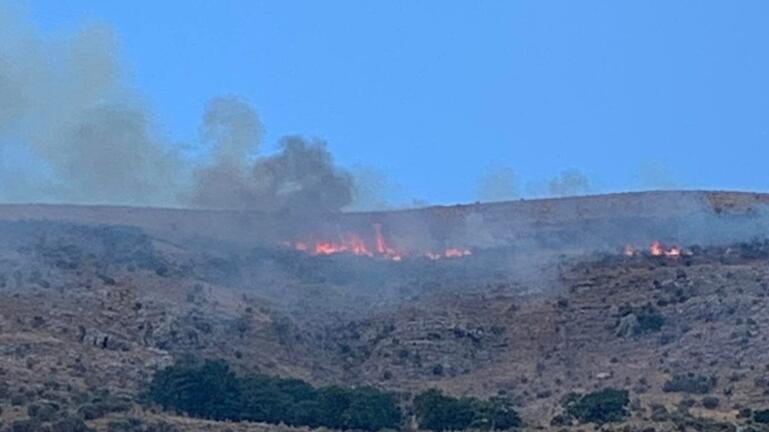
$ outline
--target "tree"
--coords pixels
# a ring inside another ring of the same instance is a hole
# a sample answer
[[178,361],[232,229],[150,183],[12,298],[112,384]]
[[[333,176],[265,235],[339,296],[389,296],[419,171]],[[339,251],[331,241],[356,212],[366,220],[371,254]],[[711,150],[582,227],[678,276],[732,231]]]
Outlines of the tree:
[[566,410],[568,414],[582,422],[590,422],[603,423],[617,421],[621,420],[628,416],[627,407],[629,403],[628,391],[609,388],[608,388],[581,396],[574,396],[566,400]]
[[394,429],[400,426],[403,414],[393,395],[371,387],[351,389],[334,386],[317,389],[302,380],[282,378],[256,374],[239,377],[235,375],[224,361],[207,361],[201,364],[194,361],[183,361],[155,373],[148,392],[149,399],[167,409],[173,409],[193,416],[219,420],[250,421],[317,427],[322,426],[338,429],[354,429],[372,431],[388,428]]
[[434,431],[457,430],[472,428],[487,430],[492,429],[508,429],[517,427],[521,425],[521,419],[509,400],[501,398],[493,398],[487,401],[471,398],[456,398],[444,395],[439,390],[431,389],[420,394],[414,400],[414,410],[420,427]]
[[150,387],[149,394],[151,399],[165,408],[172,408],[194,416],[219,420],[231,418],[237,415],[240,398],[237,378],[225,361],[219,361],[207,360],[200,366],[191,363],[181,364],[164,369],[156,374]]

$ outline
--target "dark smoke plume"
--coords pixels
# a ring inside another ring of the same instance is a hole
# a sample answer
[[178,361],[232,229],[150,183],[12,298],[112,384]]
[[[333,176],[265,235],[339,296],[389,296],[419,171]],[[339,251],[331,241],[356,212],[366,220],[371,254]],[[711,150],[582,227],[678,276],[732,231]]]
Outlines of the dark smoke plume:
[[39,35],[20,12],[0,3],[0,183],[0,201],[54,202],[175,206],[189,204],[205,207],[283,211],[296,210],[337,211],[352,201],[352,180],[350,175],[336,168],[323,142],[288,136],[282,140],[280,154],[256,159],[262,128],[256,113],[248,104],[234,97],[215,98],[208,104],[201,129],[201,143],[209,150],[204,165],[198,168],[170,150],[172,146],[154,131],[153,120],[125,79],[125,74],[116,59],[113,35],[107,27],[95,26],[83,29],[74,37],[65,41],[47,39]]
[[196,172],[192,203],[197,206],[214,208],[244,209],[274,212],[324,212],[339,211],[353,201],[353,181],[351,175],[335,167],[332,157],[323,141],[310,141],[298,136],[285,137],[280,141],[281,149],[278,154],[249,161],[249,157],[256,151],[260,142],[261,126],[256,113],[244,102],[234,97],[215,98],[209,103],[205,114],[202,133],[204,141],[213,147],[211,163]]

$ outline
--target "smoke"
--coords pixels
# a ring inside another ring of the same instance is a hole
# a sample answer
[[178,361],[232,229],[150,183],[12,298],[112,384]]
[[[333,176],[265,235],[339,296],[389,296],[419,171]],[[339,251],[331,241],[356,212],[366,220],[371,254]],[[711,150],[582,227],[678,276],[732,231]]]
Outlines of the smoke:
[[255,112],[249,105],[235,97],[221,97],[212,100],[207,106],[202,129],[203,142],[211,146],[212,160],[196,171],[194,190],[191,203],[197,206],[211,208],[244,209],[273,212],[336,212],[353,202],[353,180],[350,174],[336,167],[325,143],[319,140],[310,140],[297,136],[284,137],[280,143],[281,151],[277,154],[250,160],[258,148],[261,136],[261,125]]
[[354,180],[353,201],[346,209],[353,211],[365,211],[386,210],[395,208],[394,199],[400,192],[400,188],[397,184],[393,183],[383,171],[372,167],[356,166],[351,171]]
[[300,210],[336,211],[351,203],[353,191],[351,176],[335,167],[324,142],[289,136],[281,140],[281,150],[277,155],[255,158],[263,131],[258,117],[249,105],[234,97],[217,97],[207,104],[201,128],[202,159],[193,164],[170,150],[172,146],[154,130],[154,121],[136,93],[126,83],[126,74],[117,61],[114,39],[109,27],[89,26],[67,40],[48,39],[39,35],[21,13],[2,4],[0,8],[0,195],[1,201],[20,201],[147,205],[171,205],[190,204],[203,207],[277,211]]
[[666,190],[671,190],[681,188],[679,183],[670,169],[659,161],[648,161],[641,164],[638,169],[637,176],[640,185],[643,189]]
[[555,196],[566,196],[583,195],[589,193],[591,189],[589,178],[579,170],[573,169],[571,170],[566,170],[561,172],[559,176],[552,178],[548,183],[548,190],[550,195]]
[[499,167],[491,170],[480,178],[477,188],[477,199],[482,202],[505,201],[519,198],[518,183],[517,177],[512,169],[505,167]]
[[83,29],[70,40],[51,41],[36,34],[31,25],[16,11],[0,4],[0,143],[3,169],[9,165],[10,154],[21,155],[22,167],[12,175],[24,181],[13,181],[5,173],[0,199],[7,200],[23,195],[28,201],[140,204],[166,204],[173,197],[178,176],[179,162],[165,141],[153,132],[151,117],[138,101],[138,97],[123,82],[124,73],[116,60],[114,39],[110,30],[102,26],[91,26]]

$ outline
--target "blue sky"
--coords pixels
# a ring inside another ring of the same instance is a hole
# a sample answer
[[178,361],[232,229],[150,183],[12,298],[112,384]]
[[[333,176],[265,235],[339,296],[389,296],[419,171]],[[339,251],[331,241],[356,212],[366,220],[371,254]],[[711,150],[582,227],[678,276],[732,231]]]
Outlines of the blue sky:
[[52,35],[72,33],[84,22],[103,22],[115,29],[122,63],[131,71],[131,83],[142,93],[166,133],[178,142],[195,140],[206,100],[218,95],[236,94],[255,106],[266,128],[265,147],[270,151],[279,137],[292,132],[326,139],[339,164],[372,166],[382,170],[409,195],[441,204],[474,200],[477,181],[491,167],[510,167],[522,184],[542,182],[569,168],[587,173],[596,192],[655,187],[654,181],[638,181],[641,166],[654,166],[660,177],[686,188],[769,190],[769,2],[763,1],[365,1],[134,1],[30,0],[27,7],[38,27]]

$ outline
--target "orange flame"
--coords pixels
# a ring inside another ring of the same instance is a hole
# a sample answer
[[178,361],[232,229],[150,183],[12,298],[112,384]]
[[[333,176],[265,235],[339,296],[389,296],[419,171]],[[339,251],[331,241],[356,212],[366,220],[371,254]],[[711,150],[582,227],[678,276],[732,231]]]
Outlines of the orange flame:
[[444,256],[447,258],[454,258],[466,256],[471,255],[471,253],[469,250],[457,248],[449,248],[444,252]]
[[665,256],[669,258],[678,258],[681,254],[681,248],[677,246],[674,246],[664,252]]
[[652,256],[659,256],[663,255],[664,251],[664,248],[661,242],[655,240],[650,246],[649,251]]
[[[665,247],[662,242],[656,240],[651,243],[648,249],[649,255],[656,257],[663,256],[669,258],[677,258],[684,254],[684,250],[678,246],[672,246],[668,248]],[[623,247],[623,254],[628,257],[632,257],[636,255],[636,248],[632,245],[628,244]]]
[[388,246],[381,231],[382,225],[376,222],[373,226],[375,231],[375,236],[376,242],[377,252],[384,257],[396,261],[400,261],[402,258],[402,254],[398,252],[394,249]]
[[[292,247],[298,251],[306,252],[312,255],[329,255],[341,253],[347,253],[360,256],[375,257],[395,261],[400,261],[409,254],[388,244],[383,234],[381,223],[373,223],[375,245],[375,249],[371,250],[362,237],[354,233],[342,234],[338,242],[326,241],[305,242],[307,241],[282,242],[285,246]],[[429,259],[436,260],[446,258],[458,258],[473,255],[469,249],[452,247],[440,252],[429,251],[423,254]]]

